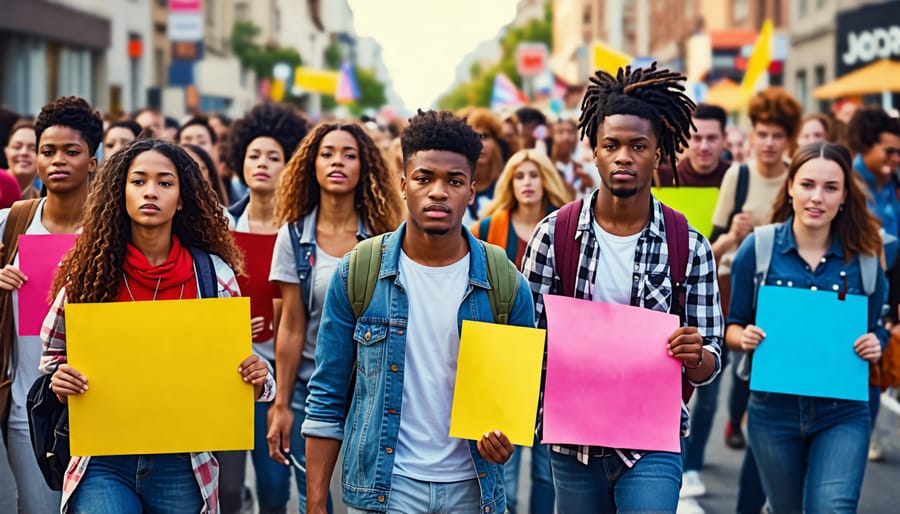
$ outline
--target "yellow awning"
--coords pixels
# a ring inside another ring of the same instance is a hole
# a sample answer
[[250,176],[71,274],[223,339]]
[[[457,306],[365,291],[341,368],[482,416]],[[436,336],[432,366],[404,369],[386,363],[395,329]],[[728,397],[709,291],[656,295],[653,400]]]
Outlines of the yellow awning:
[[703,102],[719,106],[729,112],[735,112],[741,109],[743,102],[741,86],[729,79],[725,78],[710,87]]
[[900,62],[887,59],[883,59],[842,76],[831,82],[819,87],[813,91],[813,96],[818,99],[826,99],[850,96],[859,96],[871,94],[879,94],[885,92],[900,92]]

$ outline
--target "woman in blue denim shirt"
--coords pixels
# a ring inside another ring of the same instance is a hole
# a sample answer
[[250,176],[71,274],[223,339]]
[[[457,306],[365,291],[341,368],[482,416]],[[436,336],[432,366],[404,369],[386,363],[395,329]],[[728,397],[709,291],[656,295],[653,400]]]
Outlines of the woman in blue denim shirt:
[[[865,469],[870,428],[868,402],[760,392],[753,391],[748,410],[748,431],[751,448],[758,464],[765,492],[775,513],[812,512],[856,512]],[[851,293],[861,293],[860,256],[882,254],[878,220],[866,209],[865,195],[853,177],[850,156],[844,147],[829,143],[813,143],[800,149],[790,166],[787,182],[776,201],[773,219],[776,224],[774,244],[766,285],[782,285],[832,290],[837,284]],[[731,305],[727,321],[726,342],[731,348],[749,352],[765,342],[765,327],[755,326],[755,236],[750,236],[741,245],[733,265]],[[857,357],[872,363],[878,361],[888,334],[879,323],[886,296],[886,278],[878,266],[876,288],[868,299],[868,331],[853,342]]]

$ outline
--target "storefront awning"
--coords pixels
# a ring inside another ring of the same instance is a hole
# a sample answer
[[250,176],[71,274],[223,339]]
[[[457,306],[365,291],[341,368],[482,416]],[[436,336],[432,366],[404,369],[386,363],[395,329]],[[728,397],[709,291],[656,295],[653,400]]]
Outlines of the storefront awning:
[[850,96],[860,96],[872,94],[879,94],[885,92],[900,92],[900,62],[887,59],[883,59],[848,73],[827,84],[819,87],[813,91],[813,96],[818,99],[826,99]]

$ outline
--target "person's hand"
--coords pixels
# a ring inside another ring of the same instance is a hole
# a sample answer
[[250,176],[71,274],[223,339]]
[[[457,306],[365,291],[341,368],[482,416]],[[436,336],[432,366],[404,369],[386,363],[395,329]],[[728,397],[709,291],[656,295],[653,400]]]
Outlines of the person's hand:
[[877,363],[882,355],[882,350],[880,342],[876,336],[872,333],[867,333],[856,340],[854,344],[854,350],[860,358],[871,363]]
[[740,344],[741,350],[746,352],[755,350],[756,348],[766,336],[765,331],[754,325],[747,325],[742,332]]
[[270,458],[283,465],[289,466],[290,462],[286,455],[290,453],[291,432],[293,427],[294,415],[290,408],[274,405],[269,410],[267,415],[268,423],[268,431],[266,437],[269,450]]
[[483,438],[477,442],[477,448],[481,456],[489,462],[500,465],[505,464],[513,454],[514,448],[505,434],[498,430],[484,434]]
[[251,318],[251,335],[255,338],[259,334],[265,329],[265,318],[261,316]]
[[260,359],[258,355],[252,354],[239,364],[238,372],[242,375],[242,380],[255,386],[261,386],[266,383],[268,374],[268,368],[265,362]]
[[668,354],[686,365],[693,367],[698,366],[702,362],[703,340],[696,327],[680,327],[669,337],[668,348]]
[[67,364],[61,364],[54,373],[51,378],[51,389],[57,396],[61,402],[65,402],[68,396],[73,395],[84,394],[88,389],[87,378],[75,369]]
[[749,215],[745,211],[734,215],[729,231],[729,235],[739,244],[754,228]]
[[21,288],[24,282],[28,280],[26,276],[22,273],[20,269],[11,265],[7,265],[0,270],[0,289],[2,289],[10,291]]

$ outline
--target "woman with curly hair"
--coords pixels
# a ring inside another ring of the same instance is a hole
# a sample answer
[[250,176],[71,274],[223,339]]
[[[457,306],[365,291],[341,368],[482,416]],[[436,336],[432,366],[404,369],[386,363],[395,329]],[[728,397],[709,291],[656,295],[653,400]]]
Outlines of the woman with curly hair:
[[39,378],[40,340],[38,336],[18,335],[19,290],[28,278],[19,270],[22,266],[15,242],[20,234],[73,234],[81,230],[85,204],[89,188],[89,177],[98,167],[94,156],[103,136],[102,119],[83,98],[62,97],[44,106],[34,124],[37,146],[37,172],[47,190],[46,198],[26,200],[0,212],[0,231],[11,246],[5,248],[0,273],[0,318],[8,320],[0,337],[0,383],[7,387],[0,387],[0,420],[5,432],[9,461],[17,486],[19,511],[26,513],[52,512],[59,509],[60,494],[48,488],[37,465],[32,448],[26,407],[27,395],[33,383]]
[[572,200],[572,194],[563,182],[561,176],[548,157],[532,149],[525,149],[516,153],[510,158],[497,181],[495,198],[485,209],[483,218],[471,229],[478,238],[506,249],[507,257],[520,269],[525,249],[535,227],[546,215]]
[[463,220],[464,225],[469,226],[483,216],[483,210],[494,197],[497,180],[504,168],[506,161],[517,149],[517,144],[504,137],[502,124],[499,118],[488,109],[476,107],[468,107],[456,112],[457,116],[464,118],[480,137],[482,142],[482,150],[476,166],[474,179],[475,187],[475,199],[468,207],[466,215]]
[[[54,302],[42,328],[43,351],[40,371],[52,375],[51,388],[63,402],[70,395],[88,394],[88,378],[67,364],[65,318],[67,303],[87,303],[199,299],[201,278],[195,270],[194,255],[211,259],[220,298],[239,296],[234,272],[242,272],[241,256],[233,244],[214,193],[191,158],[180,147],[158,140],[138,140],[118,152],[99,173],[88,203],[83,231],[61,266],[53,285]],[[210,451],[190,454],[169,454],[72,457],[64,480],[62,506],[76,512],[218,512],[218,465]],[[274,393],[274,381],[264,360],[253,354],[236,364],[243,381],[253,385],[257,401],[270,401]]]
[[402,211],[398,190],[379,149],[363,128],[353,124],[325,123],[313,128],[284,170],[277,198],[277,221],[283,224],[278,232],[269,279],[280,287],[282,299],[282,315],[279,325],[275,361],[276,372],[280,378],[277,400],[273,405],[267,434],[270,471],[262,472],[259,443],[254,451],[261,511],[264,511],[262,487],[270,491],[266,498],[277,498],[281,503],[264,506],[271,510],[283,509],[288,499],[291,457],[300,465],[295,470],[301,509],[306,506],[305,442],[300,432],[308,390],[307,383],[314,369],[315,346],[326,290],[340,259],[360,241],[373,235],[393,230],[399,225]]

